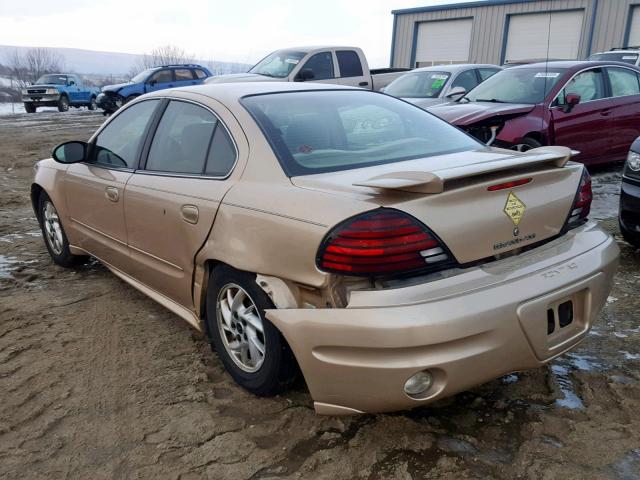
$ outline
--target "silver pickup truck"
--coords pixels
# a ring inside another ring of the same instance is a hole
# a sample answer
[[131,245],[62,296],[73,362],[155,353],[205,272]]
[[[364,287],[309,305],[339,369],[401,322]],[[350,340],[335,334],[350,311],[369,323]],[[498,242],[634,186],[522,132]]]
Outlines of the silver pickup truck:
[[370,70],[365,56],[362,50],[356,47],[328,46],[316,46],[314,47],[300,47],[278,50],[270,54],[259,62],[246,73],[222,75],[209,78],[204,83],[219,83],[265,81],[277,81],[300,82],[309,81],[321,83],[329,83],[359,87],[378,91],[383,88],[410,69],[402,68],[387,68]]

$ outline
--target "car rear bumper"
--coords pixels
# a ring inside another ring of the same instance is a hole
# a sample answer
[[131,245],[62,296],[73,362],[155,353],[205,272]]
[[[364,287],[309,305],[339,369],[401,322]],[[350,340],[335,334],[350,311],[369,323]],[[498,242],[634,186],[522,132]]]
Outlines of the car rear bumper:
[[[520,255],[467,270],[454,276],[416,285],[391,289],[352,292],[347,309],[280,309],[267,311],[267,316],[282,332],[295,354],[315,403],[316,412],[323,414],[342,414],[389,411],[413,408],[456,393],[511,372],[540,366],[579,343],[586,335],[608,296],[618,261],[619,250],[612,238],[591,223],[548,244]],[[417,399],[409,396],[402,390],[408,377],[427,369],[435,378],[432,387]],[[569,300],[573,303],[574,317],[572,323],[560,329],[556,318],[554,333],[548,334],[548,310],[552,310],[557,319],[558,305]]]
[[620,223],[627,233],[637,235],[640,239],[640,180],[637,184],[623,179],[620,200]]

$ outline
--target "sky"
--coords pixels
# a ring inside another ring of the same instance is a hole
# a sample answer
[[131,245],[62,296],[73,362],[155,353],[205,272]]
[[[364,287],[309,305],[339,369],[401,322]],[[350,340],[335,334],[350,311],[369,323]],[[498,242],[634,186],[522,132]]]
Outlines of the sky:
[[390,12],[394,9],[454,3],[461,0],[224,0],[34,0],[22,1],[0,0],[0,45],[58,47],[63,47],[126,53],[146,53],[158,46],[173,45],[183,48],[197,59],[254,63],[272,51],[284,47],[321,44],[359,46],[363,49],[372,67],[388,66],[393,18]]

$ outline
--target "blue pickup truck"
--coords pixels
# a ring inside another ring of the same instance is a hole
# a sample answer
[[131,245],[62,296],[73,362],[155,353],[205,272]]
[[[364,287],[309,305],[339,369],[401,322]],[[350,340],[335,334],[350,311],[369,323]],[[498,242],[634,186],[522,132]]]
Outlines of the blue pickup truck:
[[68,111],[69,107],[78,107],[85,106],[92,110],[97,109],[97,97],[99,93],[99,89],[94,87],[85,86],[82,81],[78,76],[71,74],[46,74],[39,78],[35,84],[27,86],[22,92],[22,100],[27,113],[35,113],[38,107],[47,106],[52,106],[57,107],[60,112]]
[[104,110],[105,115],[110,114],[137,96],[150,92],[170,88],[202,84],[206,78],[211,77],[211,72],[203,66],[195,64],[174,64],[154,67],[144,70],[132,78],[129,82],[113,85],[109,85],[102,88],[102,92],[97,99],[98,107]]

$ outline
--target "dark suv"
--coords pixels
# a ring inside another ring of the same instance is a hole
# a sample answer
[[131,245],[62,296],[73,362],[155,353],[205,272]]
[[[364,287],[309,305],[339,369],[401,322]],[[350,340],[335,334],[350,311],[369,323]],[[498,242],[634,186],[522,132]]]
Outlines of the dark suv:
[[98,107],[103,109],[106,115],[114,112],[123,105],[137,96],[150,92],[169,88],[202,84],[204,80],[212,75],[208,68],[195,64],[176,64],[155,67],[145,70],[133,77],[129,82],[120,84],[104,86],[97,98]]
[[625,240],[637,248],[640,248],[640,137],[633,142],[624,167],[622,183],[620,207],[620,228]]

